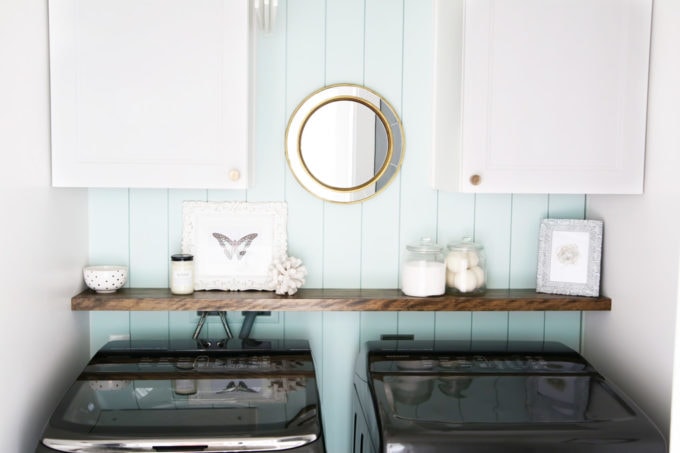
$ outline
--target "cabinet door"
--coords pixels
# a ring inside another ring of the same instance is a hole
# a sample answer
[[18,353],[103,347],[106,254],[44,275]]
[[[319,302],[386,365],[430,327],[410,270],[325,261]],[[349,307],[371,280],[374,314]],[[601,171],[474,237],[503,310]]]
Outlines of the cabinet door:
[[245,188],[249,179],[251,47],[249,2],[241,0],[49,0],[52,140],[52,181],[54,186],[94,187]]
[[[642,193],[643,185],[648,66],[651,24],[651,0],[474,0],[465,2],[462,18],[462,81],[459,150],[450,151],[457,143],[446,144],[443,137],[435,138],[435,163],[439,153],[450,153],[446,158],[455,162],[445,170],[435,167],[435,187],[442,189],[456,189],[469,192],[558,193]],[[435,116],[436,128],[447,127],[448,114]],[[448,130],[448,140],[456,140]],[[450,57],[438,53],[437,59]],[[445,108],[456,110],[453,103]]]

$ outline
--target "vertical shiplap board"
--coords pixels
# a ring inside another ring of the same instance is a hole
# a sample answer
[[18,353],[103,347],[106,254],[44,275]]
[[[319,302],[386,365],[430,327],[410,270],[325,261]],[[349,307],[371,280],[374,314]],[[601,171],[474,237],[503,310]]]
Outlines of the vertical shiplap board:
[[[207,190],[178,190],[174,189],[168,191],[168,253],[170,255],[182,252],[183,212],[183,201],[207,201]],[[198,318],[195,311],[172,311],[168,313],[169,335],[172,338],[191,338]]]
[[[445,247],[450,243],[459,241],[466,236],[473,237],[475,214],[475,195],[438,191],[437,242]],[[471,340],[472,312],[437,312],[435,316],[435,338],[440,339]],[[447,253],[446,247],[443,253]]]
[[438,194],[437,240],[440,244],[445,246],[450,243],[460,241],[463,237],[468,236],[473,237],[475,225],[475,195],[440,191]]
[[[325,3],[313,0],[292,0],[285,3],[286,64],[285,73],[285,112],[287,119],[303,99],[311,93],[324,85],[325,77]],[[306,265],[309,273],[306,279],[306,287],[323,287],[322,275],[323,269],[323,202],[305,191],[286,167],[284,185],[288,210],[288,238],[289,254],[300,257]],[[308,339],[313,350],[318,373],[322,370],[321,354],[323,341],[322,332],[322,317],[320,312],[286,312],[284,316],[285,334],[286,338],[299,338]]]
[[[432,99],[427,93],[432,79],[433,37],[432,29],[433,13],[432,3],[415,0],[404,0],[403,62],[402,66],[403,80],[402,115],[409,152],[405,154],[401,177],[400,250],[408,243],[414,242],[425,236],[436,237],[437,212],[437,193],[429,187],[429,158],[428,153],[431,148],[430,126],[432,119]],[[434,312],[425,315],[414,313],[399,313],[399,328],[422,322],[434,331]],[[431,318],[425,321],[424,317]]]
[[[323,392],[321,412],[326,414],[333,413],[333,423],[326,423],[326,437],[328,445],[335,451],[351,451],[350,423],[352,410],[352,369],[350,365],[358,352],[360,315],[354,312],[342,313],[327,312],[322,314],[323,324],[323,357],[333,357],[333,360],[325,360],[321,377]],[[326,85],[337,83],[351,83],[362,84],[364,68],[364,0],[331,0],[326,2]],[[361,204],[346,204],[324,203],[324,247],[323,276],[324,286],[331,288],[357,288],[361,286],[361,227],[362,209]]]
[[[182,253],[183,217],[183,203],[186,201],[207,201],[207,190],[183,190],[173,189],[168,191],[167,212],[168,227],[167,230],[168,235],[167,239],[168,255]],[[168,283],[169,281],[169,273],[168,275]]]
[[472,312],[440,312],[435,314],[434,338],[444,340],[454,340],[469,341],[472,337]]
[[545,341],[557,341],[567,345],[577,351],[581,351],[582,312],[546,312],[545,327]]
[[357,288],[361,286],[361,254],[362,238],[361,217],[362,209],[360,204],[340,205],[326,202],[324,206],[323,239],[323,285],[327,288]]
[[352,394],[353,364],[359,349],[360,327],[360,317],[358,312],[324,312],[323,317],[323,350],[324,364],[322,374],[322,414],[330,414],[331,418],[325,421],[325,433],[329,451],[344,452],[351,451],[352,434],[350,423],[352,416]]
[[[364,0],[328,0],[326,4],[325,55],[325,84],[342,83],[350,83],[363,84],[364,44]],[[324,205],[324,243],[323,280],[325,288],[360,287],[361,263],[361,227],[362,209],[361,204],[339,204],[327,202]]]
[[88,189],[89,231],[90,265],[103,265],[108,264],[129,265],[129,211],[128,207],[129,193],[127,189],[93,189]]
[[325,81],[327,85],[338,83],[349,83],[362,84],[364,68],[364,35],[365,21],[364,0],[326,0],[326,47],[325,51],[326,59],[326,70]]
[[404,0],[404,28],[403,47],[404,45],[402,115],[408,148],[401,171],[401,216],[400,221],[401,235],[400,246],[419,240],[423,236],[435,237],[437,218],[437,193],[428,186],[429,167],[428,150],[432,147],[428,128],[432,118],[431,112],[432,100],[427,95],[431,77],[433,35],[431,26],[432,18],[432,5],[418,0]]
[[[152,287],[161,288],[169,286],[168,273],[170,258],[168,239],[168,190],[158,189],[130,189],[130,252],[131,286],[138,287]],[[130,339],[142,338],[153,338],[164,339],[168,337],[169,327],[169,312],[130,312]]]
[[476,198],[474,240],[483,246],[486,254],[487,276],[487,288],[507,288],[509,284],[510,268],[510,244],[512,216],[512,195],[478,194]]
[[[487,288],[507,288],[509,283],[510,267],[510,237],[512,217],[512,196],[504,194],[478,194],[475,198],[475,223],[474,240],[484,247],[487,259]],[[472,339],[507,339],[508,331],[508,312],[477,312],[472,314]]]
[[[546,312],[545,321],[545,341],[559,341],[579,351],[580,351],[582,324],[582,312]],[[585,215],[585,195],[554,195],[550,194],[548,202],[548,218],[560,218],[583,219]]]
[[130,189],[130,268],[134,271],[129,284],[134,287],[152,287],[159,288],[168,287],[168,270],[170,259],[168,247],[168,190],[162,189]]
[[399,334],[398,327],[399,316],[398,312],[364,312],[361,314],[360,327],[360,342],[363,343],[367,341],[379,340],[383,334]]
[[[108,264],[129,265],[129,193],[128,189],[88,189],[89,240],[89,260],[91,265],[101,265]],[[92,354],[107,342],[110,335],[129,335],[129,312],[93,311],[90,315],[90,350]],[[129,279],[126,286],[130,286]]]
[[585,195],[580,195],[576,194],[572,195],[562,194],[550,194],[548,200],[548,217],[551,218],[578,219],[583,219],[585,215],[586,202]]
[[[312,92],[325,85],[325,28],[326,12],[325,3],[317,0],[290,0],[285,3],[286,7],[286,61],[285,88],[286,116],[290,116],[301,101]],[[306,281],[306,287],[323,287],[323,202],[302,189],[288,168],[285,170],[285,192],[288,205],[288,231],[289,253],[302,259],[309,272]],[[312,349],[318,376],[323,376],[323,321],[321,312],[285,312],[284,317],[284,334],[286,338],[300,338],[308,340]],[[319,393],[323,396],[323,381],[319,383]],[[331,428],[326,417],[324,421],[325,427]],[[322,396],[322,411],[324,405]]]
[[473,312],[471,318],[471,340],[489,340],[508,341],[508,312]]
[[136,311],[130,313],[130,338],[134,340],[142,339],[163,340],[168,339],[170,334],[169,325],[169,312],[163,311]]
[[256,43],[254,105],[254,134],[251,161],[253,168],[251,172],[252,180],[247,192],[247,201],[284,201],[284,172],[286,165],[284,139],[287,122],[286,101],[286,5],[280,1],[275,27],[271,34],[257,33]]
[[510,312],[508,315],[508,340],[537,341],[543,341],[545,333],[545,313],[540,311],[529,311],[525,312]]
[[548,195],[512,195],[512,213],[510,255],[510,273],[509,288],[534,288],[536,283],[537,260],[538,252],[539,229],[541,221],[548,216]]
[[[285,200],[285,182],[284,177],[286,164],[284,143],[285,131],[287,123],[286,104],[286,5],[282,2],[278,8],[275,29],[269,34],[257,33],[256,40],[254,86],[254,129],[251,162],[251,183],[246,194],[246,201],[251,202],[281,201]],[[257,316],[250,336],[256,338],[283,338],[284,323],[282,313],[273,312],[268,316]],[[228,317],[229,325],[234,335],[238,335],[244,319],[241,312],[229,312]],[[218,319],[210,319],[208,330],[210,335],[221,333],[223,329]],[[289,255],[297,256],[293,251],[289,250]]]
[[378,196],[365,201],[362,206],[362,216],[360,278],[361,288],[397,288],[399,284],[399,268],[401,256],[400,245],[400,229],[399,224],[400,204],[399,177]]
[[435,324],[435,318],[433,312],[398,312],[398,333],[401,335],[413,335],[415,339],[422,339],[422,340],[434,338]]
[[400,113],[401,109],[403,85],[403,52],[404,0],[365,0],[365,7],[365,58],[364,81],[366,86],[378,92]]
[[[364,74],[364,84],[377,92],[388,101],[401,117],[402,93],[403,17],[403,1],[385,0],[366,0],[365,5]],[[400,176],[398,173],[389,186],[378,195],[364,202],[362,208],[361,286],[373,288],[394,288],[398,286],[400,251],[399,233],[400,203]],[[405,145],[405,153],[409,152],[408,141]],[[396,324],[392,327],[396,333]]]
[[[538,251],[538,233],[541,220],[547,217],[548,205],[548,195],[528,195],[512,195],[512,211],[510,257],[510,269],[509,288],[534,288],[536,281],[536,267]],[[529,340],[542,341],[544,337],[545,312],[540,312],[509,312],[508,334],[509,340]]]
[[[341,313],[326,312],[322,314],[323,322],[323,357],[334,357],[324,363],[322,375],[322,413],[331,414],[333,418],[326,423],[326,437],[329,450],[343,452],[351,450],[351,431],[350,427],[353,371],[351,366],[359,348],[360,314],[355,312]],[[364,0],[328,0],[326,14],[326,66],[325,79],[326,85],[337,83],[363,83],[364,61]],[[362,204],[336,204],[327,202],[324,206],[324,248],[323,279],[325,287],[352,287],[357,288],[361,286]]]
[[[325,28],[326,12],[325,3],[317,0],[293,0],[286,3],[286,76],[286,117],[290,116],[298,105],[312,92],[325,85]],[[323,202],[307,192],[300,185],[286,166],[285,177],[285,191],[289,217],[288,230],[289,254],[299,257],[305,264],[309,272],[305,282],[307,287],[323,287],[323,225],[324,219]]]

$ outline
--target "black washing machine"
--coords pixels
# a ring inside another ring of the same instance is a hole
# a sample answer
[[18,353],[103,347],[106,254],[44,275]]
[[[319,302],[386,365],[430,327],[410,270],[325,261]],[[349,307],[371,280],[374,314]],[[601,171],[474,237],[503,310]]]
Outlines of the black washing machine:
[[207,349],[193,341],[165,342],[113,342],[106,345],[92,358],[60,403],[50,420],[36,449],[36,453],[59,452],[100,453],[115,452],[260,452],[321,453],[325,451],[314,365],[308,343],[304,341],[264,341],[231,339]]
[[565,453],[664,453],[668,451],[665,440],[656,427],[636,404],[604,378],[579,354],[559,343],[512,343],[437,341],[374,341],[363,345],[357,360],[354,379],[354,453],[464,453],[534,453],[538,452]]

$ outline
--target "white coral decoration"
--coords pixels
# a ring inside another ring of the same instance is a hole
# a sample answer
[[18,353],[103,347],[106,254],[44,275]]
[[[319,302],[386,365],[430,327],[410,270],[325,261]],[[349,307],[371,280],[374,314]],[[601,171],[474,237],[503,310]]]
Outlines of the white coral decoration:
[[286,294],[291,295],[295,294],[300,287],[305,283],[305,277],[308,271],[299,258],[291,257],[284,257],[273,263],[270,268],[273,280],[273,284],[276,294],[282,295]]

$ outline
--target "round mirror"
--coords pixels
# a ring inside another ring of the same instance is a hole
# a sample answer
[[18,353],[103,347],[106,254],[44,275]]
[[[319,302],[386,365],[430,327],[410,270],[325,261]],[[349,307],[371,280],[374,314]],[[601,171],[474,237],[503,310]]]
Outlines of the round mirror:
[[326,87],[308,96],[297,108],[291,116],[286,133],[286,155],[290,168],[301,185],[307,190],[318,197],[332,202],[349,203],[362,201],[375,195],[387,186],[398,172],[403,158],[404,137],[401,122],[391,105],[374,92],[364,87],[350,84],[343,84]]

